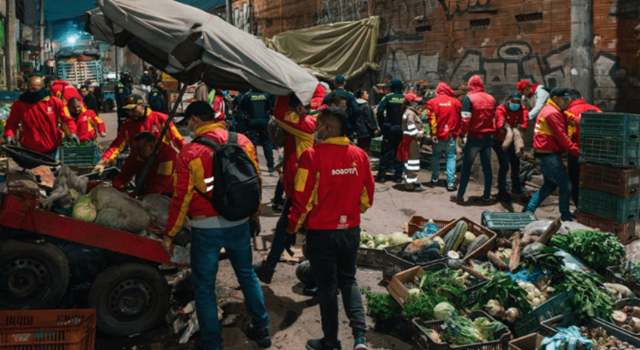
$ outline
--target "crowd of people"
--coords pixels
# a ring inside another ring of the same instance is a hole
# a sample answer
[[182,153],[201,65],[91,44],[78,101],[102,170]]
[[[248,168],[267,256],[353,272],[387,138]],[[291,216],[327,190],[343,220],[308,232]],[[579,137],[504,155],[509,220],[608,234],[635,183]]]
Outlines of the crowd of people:
[[[367,91],[348,92],[346,77],[336,76],[332,91],[327,83],[319,83],[310,102],[305,104],[294,94],[276,97],[256,89],[234,94],[199,83],[192,102],[183,113],[194,140],[187,144],[174,124],[167,125],[166,102],[155,100],[153,89],[148,89],[148,98],[131,93],[131,78],[125,75],[117,87],[118,134],[93,170],[101,173],[127,147],[131,153],[111,185],[123,191],[140,174],[148,161],[153,162],[140,194],[158,193],[172,197],[162,246],[171,254],[173,250],[173,239],[189,216],[192,232],[191,258],[201,349],[222,349],[222,340],[215,295],[216,275],[220,250],[224,248],[238,278],[252,322],[246,334],[261,347],[270,347],[269,319],[259,281],[270,284],[282,254],[295,243],[297,233],[306,233],[306,253],[316,283],[307,284],[304,291],[316,295],[319,300],[324,338],[307,342],[308,350],[340,349],[337,292],[341,293],[354,338],[354,349],[366,350],[364,305],[356,281],[356,258],[360,235],[360,215],[374,203],[374,180],[368,155],[374,137],[382,136],[380,160],[375,181],[393,180],[409,191],[423,190],[420,178],[422,144],[432,145],[430,186],[439,185],[440,159],[445,156],[446,190],[457,193],[451,199],[463,205],[474,162],[479,154],[484,177],[483,202],[492,201],[492,150],[499,162],[497,200],[508,201],[525,193],[519,169],[525,141],[530,142],[544,178],[544,185],[533,195],[523,210],[533,212],[558,187],[562,220],[571,220],[570,197],[577,203],[577,194],[580,116],[585,112],[601,111],[581,98],[577,90],[562,88],[549,89],[527,81],[519,81],[512,94],[500,103],[485,90],[481,76],[472,76],[464,89],[453,90],[446,82],[439,82],[432,91],[426,86],[409,88],[397,78],[375,87],[372,102]],[[5,130],[5,140],[53,157],[65,139],[90,143],[107,132],[97,109],[100,104],[89,87],[76,88],[63,81],[54,81],[47,87],[43,78],[35,76],[28,80],[28,88],[13,105]],[[281,212],[267,259],[254,266],[250,238],[260,232],[259,215],[261,180],[256,147],[262,146],[269,174],[278,171],[280,179],[272,207]],[[458,146],[462,145],[462,163],[459,183],[456,177]],[[147,71],[140,82],[148,87],[157,84]],[[274,149],[283,149],[276,161]],[[563,154],[570,154],[565,168]],[[510,170],[511,187],[506,181]]]

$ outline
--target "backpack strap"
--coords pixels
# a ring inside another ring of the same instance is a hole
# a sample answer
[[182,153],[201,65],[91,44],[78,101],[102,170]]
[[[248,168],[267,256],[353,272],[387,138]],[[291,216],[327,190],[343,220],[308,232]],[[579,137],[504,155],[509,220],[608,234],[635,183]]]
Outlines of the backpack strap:
[[197,143],[208,147],[212,149],[216,152],[220,151],[221,146],[217,143],[209,138],[203,136],[199,136],[192,141],[195,143]]
[[238,137],[237,133],[233,132],[228,132],[228,137],[227,144],[236,145],[238,144],[237,139],[238,139],[237,135]]

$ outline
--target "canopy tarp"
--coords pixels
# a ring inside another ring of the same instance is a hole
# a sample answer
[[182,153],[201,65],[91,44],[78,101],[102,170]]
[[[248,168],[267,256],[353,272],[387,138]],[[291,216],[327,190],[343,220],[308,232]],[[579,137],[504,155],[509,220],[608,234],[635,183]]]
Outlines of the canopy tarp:
[[212,87],[242,90],[251,87],[277,95],[286,95],[293,92],[305,103],[310,100],[319,82],[312,74],[283,55],[266,47],[260,39],[233,26],[220,18],[193,7],[170,0],[98,0],[98,9],[90,11],[87,25],[88,29],[97,39],[120,46],[125,46],[145,61],[168,73],[183,82],[190,83],[202,80]]
[[328,80],[332,79],[339,74],[343,75],[348,79],[364,72],[369,69],[378,70],[379,66],[375,62],[375,57],[380,21],[380,17],[375,16],[356,21],[342,22],[311,27],[303,29],[284,32],[265,40],[268,46],[283,54],[302,66],[311,69],[316,76]]

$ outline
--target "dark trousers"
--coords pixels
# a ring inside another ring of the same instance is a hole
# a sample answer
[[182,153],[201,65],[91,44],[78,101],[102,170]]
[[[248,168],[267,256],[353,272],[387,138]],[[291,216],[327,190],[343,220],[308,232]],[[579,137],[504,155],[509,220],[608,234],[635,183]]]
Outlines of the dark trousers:
[[354,337],[364,336],[366,329],[365,314],[361,294],[356,282],[356,257],[360,239],[360,228],[353,229],[322,231],[307,231],[307,247],[313,276],[316,278],[324,339],[329,345],[336,345],[338,341],[338,329],[339,323],[338,312],[337,289],[341,290],[344,308],[350,321]]
[[499,162],[498,181],[498,192],[507,194],[507,174],[511,169],[511,188],[512,192],[518,194],[522,193],[522,186],[520,178],[520,161],[515,152],[515,147],[512,145],[506,152],[502,148],[502,141],[494,140],[493,148],[497,156]]
[[573,201],[576,206],[578,205],[579,195],[579,186],[580,172],[579,157],[568,155],[568,174],[570,179],[571,189],[571,193]]
[[284,185],[282,179],[280,179],[277,183],[272,202],[274,204],[284,204],[285,201],[284,196]]
[[401,142],[401,136],[397,137],[395,136],[384,135],[382,145],[382,153],[380,161],[378,174],[385,174],[390,169],[394,171],[394,175],[398,177],[402,176],[403,168],[403,163],[397,160],[396,154],[399,146]]
[[262,146],[264,155],[266,159],[268,168],[271,172],[274,168],[273,145],[271,140],[266,130],[248,130],[247,135],[252,142],[256,147]]
[[491,195],[492,179],[491,156],[491,150],[493,143],[493,138],[490,134],[478,137],[469,136],[463,150],[463,162],[461,172],[461,179],[457,195],[458,199],[463,199],[465,194],[468,183],[470,179],[472,166],[479,154],[484,178],[484,190],[483,197],[488,199]]
[[284,251],[285,251],[288,238],[287,228],[288,224],[288,216],[291,205],[291,202],[288,198],[285,202],[283,210],[280,217],[277,222],[275,229],[274,235],[271,248],[266,260],[266,267],[270,270],[275,270],[276,267]]
[[372,137],[362,137],[357,139],[357,146],[364,150],[368,152],[370,148],[371,142]]

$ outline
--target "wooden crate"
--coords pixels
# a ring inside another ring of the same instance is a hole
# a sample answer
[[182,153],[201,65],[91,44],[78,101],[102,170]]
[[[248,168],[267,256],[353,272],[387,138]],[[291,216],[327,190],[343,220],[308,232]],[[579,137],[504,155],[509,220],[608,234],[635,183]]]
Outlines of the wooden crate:
[[622,197],[629,197],[637,194],[640,189],[640,168],[616,168],[609,166],[587,163],[582,163],[580,171],[580,187],[616,195]]
[[596,228],[605,232],[614,233],[622,244],[627,244],[636,239],[636,221],[632,220],[624,224],[621,224],[611,220],[599,217],[595,215],[582,212],[577,212],[576,217],[577,221],[582,224],[591,227]]
[[483,245],[472,252],[468,252],[464,257],[464,261],[477,258],[485,257],[488,252],[496,248],[497,238],[497,233],[464,217],[451,221],[436,233],[434,237],[438,236],[444,239],[445,235],[456,226],[459,221],[465,221],[468,226],[467,230],[474,234],[477,237],[483,234],[490,238]]

